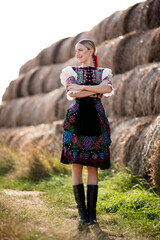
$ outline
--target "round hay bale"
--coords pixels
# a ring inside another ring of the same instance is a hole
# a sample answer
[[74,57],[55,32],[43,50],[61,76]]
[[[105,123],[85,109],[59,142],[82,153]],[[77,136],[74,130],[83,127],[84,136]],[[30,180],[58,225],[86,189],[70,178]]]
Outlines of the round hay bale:
[[[106,25],[109,19],[110,18],[105,18],[105,19],[100,22],[100,23],[93,27],[90,31],[86,33],[86,38],[88,39],[92,39],[90,40],[94,41],[95,45],[99,45],[101,43],[105,40],[108,39],[105,35]],[[110,36],[109,34],[108,38]]]
[[135,30],[140,31],[145,31],[149,29],[149,25],[148,27],[147,22],[148,4],[147,6],[146,2],[141,2],[143,3],[138,3],[132,6],[126,10],[126,15],[123,24],[123,31],[125,34]]
[[86,33],[84,32],[83,32],[79,34],[75,37],[71,37],[69,38],[64,42],[63,43],[59,49],[58,48],[58,53],[56,54],[55,63],[61,63],[65,62],[69,59],[73,57],[75,54],[75,44],[81,39],[85,38]]
[[160,1],[158,0],[147,0],[146,3],[148,9],[147,16],[147,24],[149,27],[150,28],[155,28],[160,26],[160,16],[159,12],[160,8]]
[[39,149],[45,148],[54,153],[55,151],[60,150],[60,145],[62,144],[62,140],[63,120],[58,120],[60,121],[55,121],[51,123],[47,124],[42,124],[35,126],[28,126],[9,128],[1,128],[0,135],[0,144],[5,145],[9,147],[14,150],[22,151],[24,152],[34,148]]
[[[156,48],[158,53],[159,53],[160,43],[160,36],[159,38],[160,32],[160,28],[156,29],[147,31],[144,33],[132,33],[128,34],[123,38],[121,40],[117,46],[116,53],[115,51],[114,61],[115,73],[122,73],[131,69],[138,65],[144,64],[149,62],[160,61],[160,56],[156,52]],[[153,45],[153,41],[154,43],[154,48]]]
[[32,69],[38,66],[39,64],[38,60],[36,57],[28,61],[20,67],[19,74],[19,75],[22,74],[26,73]]
[[[143,117],[125,120],[123,118],[119,119],[119,123],[115,126],[111,122],[111,135],[112,139],[111,152],[112,159],[115,164],[124,164],[135,172],[147,178],[150,170],[150,159],[152,150],[152,146],[156,143],[159,137],[160,131],[160,116],[153,118],[152,116]],[[156,157],[156,161],[159,162],[160,159]]]
[[[37,125],[42,123],[46,123],[50,122],[64,118],[67,106],[68,106],[67,100],[65,94],[65,90],[63,86],[62,87],[51,92],[47,94],[39,94],[35,96],[22,98],[3,102],[0,109],[0,127],[6,126],[7,127],[18,126],[27,125],[25,126],[32,125]],[[61,106],[59,105],[59,101],[64,104]]]
[[32,94],[32,90],[30,86],[31,86],[32,79],[33,79],[40,67],[37,67],[29,71],[25,74],[24,73],[24,78],[21,83],[19,87],[18,89],[17,87],[18,92],[17,90],[17,98],[18,96],[18,95],[22,97],[24,97],[28,96]]
[[55,89],[59,88],[61,86],[60,77],[60,73],[63,67],[63,64],[54,64],[50,66],[50,70],[47,76],[44,80],[42,84],[43,92],[47,93],[48,92],[53,91]]
[[150,64],[147,64],[139,66],[123,74],[120,74],[113,76],[112,82],[115,89],[115,94],[109,98],[103,97],[102,101],[106,112],[106,115],[110,117],[119,116],[128,116],[133,117],[151,115],[155,115],[160,113],[160,63],[154,63]]
[[60,40],[53,44],[51,46],[44,49],[37,55],[37,60],[38,58],[39,65],[48,65],[52,64],[57,63],[57,59],[56,61],[57,55],[59,55],[59,51],[61,47],[64,43],[70,39],[70,38],[67,37],[67,38],[60,39]]
[[116,12],[109,17],[107,22],[106,24],[105,35],[105,39],[110,40],[108,39],[117,38],[119,36],[120,36],[124,34],[123,27],[123,19],[126,13],[124,12],[126,11],[118,11]]
[[3,101],[16,98],[17,96],[17,89],[19,84],[22,80],[23,77],[22,76],[17,79],[13,80],[9,83],[9,85],[6,89],[2,97],[2,101]]
[[95,41],[96,45],[100,44],[105,40],[112,39],[135,30],[138,31],[144,31],[150,29],[155,28],[160,26],[160,17],[159,12],[160,4],[159,0],[148,0],[148,1],[136,4],[130,7],[123,11],[118,11],[114,13],[110,16],[106,18],[94,27],[88,32],[83,32],[74,37],[70,37],[61,39],[50,46],[44,49],[34,58],[30,60],[26,63],[20,68],[20,74],[25,73],[34,68],[41,65],[46,65],[65,62],[66,61],[74,56],[74,51],[73,49],[76,42],[81,39],[85,38],[89,38]]
[[116,52],[117,47],[119,43],[123,37],[119,37],[111,40],[105,41],[100,45],[99,46],[97,49],[97,54],[98,58],[99,66],[108,67],[106,68],[111,68],[113,73],[115,73],[114,61],[114,57]]
[[45,81],[51,70],[52,66],[53,65],[48,65],[50,66],[44,66],[39,68],[35,73],[36,74],[31,75],[31,77],[29,81],[28,89],[30,89],[29,93],[31,94],[29,95],[34,95],[42,93],[46,92],[45,91],[44,86],[43,86]]

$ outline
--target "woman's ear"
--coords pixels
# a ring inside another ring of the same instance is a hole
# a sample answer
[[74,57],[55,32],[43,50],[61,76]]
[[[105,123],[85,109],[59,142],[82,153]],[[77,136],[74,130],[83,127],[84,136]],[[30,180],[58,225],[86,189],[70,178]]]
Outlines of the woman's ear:
[[94,52],[94,50],[92,48],[88,51],[90,51],[90,55],[92,56]]

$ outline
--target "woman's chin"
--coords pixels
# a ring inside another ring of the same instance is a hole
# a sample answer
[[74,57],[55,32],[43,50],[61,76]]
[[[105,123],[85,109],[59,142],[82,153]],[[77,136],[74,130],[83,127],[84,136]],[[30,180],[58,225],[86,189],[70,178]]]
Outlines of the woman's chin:
[[81,59],[77,59],[80,64],[82,64],[84,61]]

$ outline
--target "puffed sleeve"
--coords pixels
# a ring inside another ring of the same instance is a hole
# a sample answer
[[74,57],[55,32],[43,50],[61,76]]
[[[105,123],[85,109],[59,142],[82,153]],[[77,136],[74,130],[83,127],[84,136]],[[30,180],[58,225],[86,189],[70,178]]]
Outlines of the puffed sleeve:
[[111,86],[112,90],[110,93],[106,93],[102,95],[105,96],[107,96],[105,97],[112,96],[114,93],[114,89],[112,83],[112,81],[111,80],[113,75],[112,74],[112,70],[108,68],[106,68],[103,70],[102,77],[102,81],[107,81],[109,86]]
[[71,90],[73,91],[68,90],[68,85],[71,83],[75,83],[77,79],[77,74],[73,69],[71,66],[67,66],[69,67],[64,67],[66,68],[62,69],[62,71],[60,75],[61,82],[64,87],[66,88],[67,94],[67,99],[69,100],[73,100],[74,98],[75,97],[70,97],[69,94],[72,93],[76,93],[80,91]]

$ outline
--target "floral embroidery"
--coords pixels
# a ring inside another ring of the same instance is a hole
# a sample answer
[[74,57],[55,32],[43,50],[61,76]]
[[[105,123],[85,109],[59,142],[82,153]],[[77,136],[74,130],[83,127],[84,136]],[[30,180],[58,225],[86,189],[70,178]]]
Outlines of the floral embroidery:
[[96,110],[101,114],[103,113],[103,107],[101,103],[102,102],[98,102],[95,106]]
[[[63,150],[64,158],[68,160],[69,163],[81,163],[85,165],[99,164],[109,159],[110,152],[109,151],[109,147],[111,143],[110,136],[110,129],[107,117],[106,117],[104,109],[100,99],[98,98],[93,98],[95,110],[99,119],[100,127],[100,134],[97,136],[91,136],[77,135],[76,132],[75,126],[77,120],[76,119],[79,109],[81,102],[79,98],[75,98],[75,102],[71,104],[67,112],[66,117],[64,122],[63,139]],[[87,83],[87,78],[85,74],[84,75],[84,70],[79,67],[73,67],[77,75],[76,83],[81,84]],[[99,84],[102,82],[102,75],[103,69],[93,69],[92,74],[93,78],[91,84]],[[67,86],[75,81],[75,77],[71,77],[67,79]],[[109,80],[108,77],[103,80]],[[86,74],[88,74],[86,68]]]
[[111,144],[110,135],[110,129],[108,121],[105,114],[104,109],[102,105],[100,100],[98,99],[95,100],[95,107],[98,112],[99,116],[99,120],[101,124],[101,135],[97,136],[81,136],[83,135],[77,136],[75,133],[74,125],[78,109],[79,109],[79,99],[75,99],[75,101],[70,107],[67,112],[66,119],[64,123],[64,155],[68,160],[72,160],[73,162],[77,160],[77,158],[79,162],[91,161],[89,162],[95,163],[98,161],[102,161],[107,157],[109,156],[109,145]]
[[85,150],[89,150],[90,146],[92,146],[94,143],[93,139],[90,137],[86,136],[83,141],[82,144]]
[[85,159],[88,159],[89,155],[89,153],[84,153],[83,155]]
[[71,124],[68,122],[67,121],[64,125],[64,129],[66,129],[66,130],[70,128]]
[[72,136],[73,135],[69,132],[71,131],[64,131],[66,130],[63,131],[64,135],[64,143],[66,144],[71,140]]
[[72,116],[71,114],[68,120],[69,122],[74,123],[75,121],[75,117],[72,113]]
[[73,103],[70,107],[71,112],[73,113],[77,111],[79,107],[79,105],[76,101],[75,103]]

